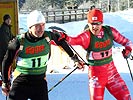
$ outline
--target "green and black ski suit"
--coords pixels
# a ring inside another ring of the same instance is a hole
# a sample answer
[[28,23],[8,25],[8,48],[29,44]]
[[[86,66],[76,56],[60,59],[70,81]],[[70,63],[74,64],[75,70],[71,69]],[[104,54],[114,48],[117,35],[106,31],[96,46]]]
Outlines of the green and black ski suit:
[[47,83],[45,79],[46,69],[47,71],[47,66],[46,64],[48,60],[50,51],[50,45],[49,40],[54,40],[56,44],[62,46],[69,55],[71,57],[74,55],[64,40],[58,41],[58,35],[52,33],[48,31],[45,31],[43,36],[40,38],[35,38],[31,36],[28,32],[24,34],[20,35],[19,35],[11,41],[10,41],[8,46],[8,50],[4,59],[2,68],[3,76],[2,74],[3,82],[5,82],[6,83],[10,81],[9,79],[8,72],[9,68],[11,65],[16,55],[16,68],[14,72],[13,73],[13,80],[12,87],[9,93],[9,97],[8,100],[26,100],[29,98],[32,100],[48,100],[48,96]]

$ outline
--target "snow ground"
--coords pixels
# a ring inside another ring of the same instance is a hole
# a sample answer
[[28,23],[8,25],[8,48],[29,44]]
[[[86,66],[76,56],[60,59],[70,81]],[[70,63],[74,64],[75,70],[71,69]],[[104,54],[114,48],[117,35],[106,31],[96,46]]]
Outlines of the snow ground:
[[[86,66],[85,71],[77,70],[68,77],[61,83],[50,92],[49,93],[49,99],[52,100],[89,100],[88,85],[87,68]],[[127,37],[133,42],[133,9],[128,9],[130,10],[120,11],[118,12],[104,13],[104,24],[113,26],[120,31],[123,35]],[[114,61],[117,67],[118,71],[122,77],[125,81],[128,87],[132,97],[133,99],[133,81],[132,81],[130,76],[129,71],[126,60],[124,59],[123,58],[121,54],[122,48],[122,47],[117,44],[114,45],[116,46],[113,50],[113,55]],[[62,28],[66,30],[68,34],[72,36],[76,35],[82,31],[87,22],[86,20],[83,21],[71,22],[63,24],[52,23],[48,23],[46,26],[46,30],[49,26],[54,25],[61,26]],[[59,73],[56,73],[52,74],[48,72],[47,74],[48,86],[49,89],[62,79],[63,77],[73,70],[73,67],[71,67],[71,69],[64,70],[60,68],[58,69]],[[20,21],[20,28],[24,28],[23,32],[27,30],[26,25],[26,15],[21,15],[21,14],[19,15]],[[106,89],[105,92],[105,100],[115,100],[115,99]],[[132,75],[133,73],[133,60],[129,60],[130,67],[132,71]],[[0,91],[0,100],[6,100],[5,96],[2,95]],[[71,66],[73,66],[72,64]]]

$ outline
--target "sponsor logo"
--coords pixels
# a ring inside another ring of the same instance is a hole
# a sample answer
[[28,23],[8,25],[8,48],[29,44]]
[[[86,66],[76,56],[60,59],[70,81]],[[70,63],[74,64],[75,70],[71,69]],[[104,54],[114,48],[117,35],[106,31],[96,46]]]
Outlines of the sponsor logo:
[[99,19],[96,17],[92,17],[92,21],[93,19],[94,21]]
[[44,47],[45,49],[44,45],[39,45],[41,46],[34,46],[36,47],[30,46],[29,46],[25,49],[25,53],[28,54],[36,54],[41,52],[44,51]]
[[99,42],[99,41],[95,43],[95,48],[105,48],[111,44],[110,39],[107,40],[103,42]]

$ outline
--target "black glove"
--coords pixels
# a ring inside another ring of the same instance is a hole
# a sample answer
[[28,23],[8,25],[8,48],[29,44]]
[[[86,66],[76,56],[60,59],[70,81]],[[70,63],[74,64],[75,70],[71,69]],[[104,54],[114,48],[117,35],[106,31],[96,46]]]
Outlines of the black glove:
[[63,40],[61,39],[66,40],[67,36],[68,35],[62,32],[54,32],[54,33],[58,39],[58,41]]

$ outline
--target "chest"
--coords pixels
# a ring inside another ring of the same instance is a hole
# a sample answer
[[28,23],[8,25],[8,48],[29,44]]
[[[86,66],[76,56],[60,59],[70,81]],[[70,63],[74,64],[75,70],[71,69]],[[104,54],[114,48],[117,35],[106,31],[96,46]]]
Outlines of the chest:
[[50,52],[50,44],[45,40],[47,39],[43,39],[36,42],[30,42],[26,39],[24,39],[23,42],[23,44],[21,44],[22,46],[21,45],[22,49],[19,53],[19,56],[26,58],[33,57],[41,56],[46,55]]

